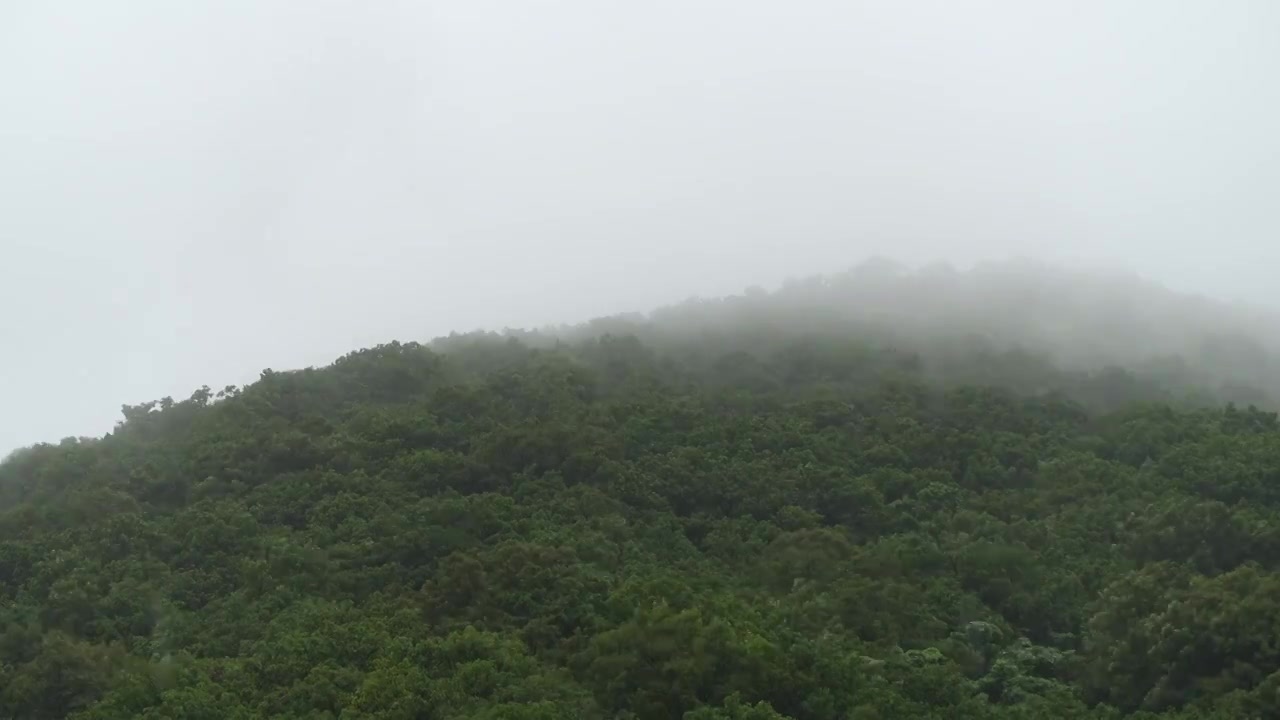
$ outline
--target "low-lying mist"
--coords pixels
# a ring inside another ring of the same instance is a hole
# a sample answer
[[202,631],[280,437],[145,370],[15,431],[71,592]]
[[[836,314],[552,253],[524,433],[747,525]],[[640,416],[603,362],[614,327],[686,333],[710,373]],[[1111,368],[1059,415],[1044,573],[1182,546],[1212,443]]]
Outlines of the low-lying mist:
[[[588,343],[604,337],[632,336],[659,353],[687,353],[712,347],[723,353],[771,354],[816,339],[839,340],[868,352],[895,353],[903,367],[941,381],[1009,386],[1014,390],[1040,392],[1060,389],[1064,378],[1123,378],[1148,385],[1148,399],[1181,399],[1273,405],[1280,385],[1280,318],[1273,312],[1176,292],[1131,273],[1061,268],[1030,261],[981,264],[964,271],[939,262],[915,268],[876,258],[842,272],[788,281],[773,292],[753,287],[738,295],[712,299],[693,299],[649,312],[605,317],[582,324],[501,333],[539,347],[553,342]],[[439,338],[433,346],[449,351],[484,333]],[[1109,400],[1104,386],[1099,400],[1111,406],[1132,398]]]

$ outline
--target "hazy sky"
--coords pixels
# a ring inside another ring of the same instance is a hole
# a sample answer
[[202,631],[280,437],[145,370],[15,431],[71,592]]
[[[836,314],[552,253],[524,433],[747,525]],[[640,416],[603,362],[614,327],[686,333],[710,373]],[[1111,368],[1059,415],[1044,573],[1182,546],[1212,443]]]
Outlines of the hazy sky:
[[1015,254],[1067,261],[1120,263],[1175,287],[1280,306],[1280,70],[1280,3],[1269,0],[1008,2],[614,0],[401,2],[0,0],[0,451],[20,444],[109,430],[121,404],[254,379],[259,370],[326,363],[346,350],[394,338],[424,339],[453,330],[569,321],[845,267],[875,253],[906,260],[1003,258]]

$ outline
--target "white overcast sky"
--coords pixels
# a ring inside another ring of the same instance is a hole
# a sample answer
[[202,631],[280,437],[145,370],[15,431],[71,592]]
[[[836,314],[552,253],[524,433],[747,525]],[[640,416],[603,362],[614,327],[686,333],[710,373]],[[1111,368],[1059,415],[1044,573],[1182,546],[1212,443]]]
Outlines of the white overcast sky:
[[1066,262],[1117,263],[1175,287],[1258,303],[1280,303],[1280,1],[1213,0],[977,1],[455,0],[451,2],[212,0],[0,0],[0,448],[109,430],[121,404],[254,379],[259,370],[326,363],[347,350],[395,338],[424,339],[453,330],[571,321],[846,267],[876,253],[907,261],[1001,259],[1017,254]]

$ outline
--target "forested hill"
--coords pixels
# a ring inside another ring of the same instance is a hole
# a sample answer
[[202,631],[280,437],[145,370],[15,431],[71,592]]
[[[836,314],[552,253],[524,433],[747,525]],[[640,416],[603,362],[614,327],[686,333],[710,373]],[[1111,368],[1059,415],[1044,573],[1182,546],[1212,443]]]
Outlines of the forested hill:
[[[453,336],[428,346],[393,343],[352,353],[321,369],[264,373],[255,384],[124,408],[124,419],[109,436],[24,448],[0,464],[0,718],[378,718],[814,720],[1117,718],[1280,719],[1280,425],[1272,412],[1218,402],[1223,391],[1261,396],[1274,361],[1265,340],[1241,332],[1231,353],[1201,343],[1186,311],[1147,364],[1121,321],[1109,337],[1082,320],[1033,337],[1031,300],[950,307],[970,320],[990,311],[989,327],[965,326],[936,308],[877,317],[832,298],[919,282],[919,276],[857,275],[548,332]],[[1090,347],[1057,355],[1071,338]]]

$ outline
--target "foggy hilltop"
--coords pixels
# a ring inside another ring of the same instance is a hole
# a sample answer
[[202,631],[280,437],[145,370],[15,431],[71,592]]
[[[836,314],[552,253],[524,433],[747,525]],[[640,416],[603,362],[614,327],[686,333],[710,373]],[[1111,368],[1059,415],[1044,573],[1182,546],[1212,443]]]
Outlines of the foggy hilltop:
[[[1274,405],[1280,391],[1280,312],[1176,292],[1127,271],[1070,269],[1030,260],[980,263],[964,271],[940,262],[915,267],[878,257],[844,271],[790,280],[771,292],[757,287],[723,298],[693,299],[649,312],[599,318],[580,325],[560,325],[535,331],[509,330],[502,334],[544,347],[550,339],[581,343],[605,335],[634,336],[659,349],[714,338],[719,351],[775,352],[804,338],[839,338],[873,348],[913,354],[920,374],[938,379],[1014,387],[1023,392],[1046,391],[1067,380],[1032,370],[1036,366],[1087,375],[1121,373],[1146,383],[1153,397]],[[447,350],[473,334],[438,339],[433,346]]]
[[[830,362],[848,364],[837,372],[848,374],[857,363],[882,369],[893,366],[921,380],[945,385],[974,384],[1007,388],[1022,393],[1064,392],[1096,408],[1118,408],[1137,399],[1206,405],[1228,402],[1274,409],[1280,399],[1280,313],[1273,308],[1178,292],[1131,271],[1079,267],[1026,259],[980,262],[962,270],[942,261],[912,265],[877,256],[838,271],[794,277],[767,289],[755,285],[726,296],[696,296],[649,310],[606,315],[580,322],[501,330],[460,330],[434,338],[399,337],[450,354],[493,339],[515,339],[531,348],[582,347],[605,338],[633,338],[651,352],[683,362],[732,364],[735,354],[745,363],[766,363],[807,343],[845,346]],[[73,412],[90,417],[111,417],[107,406],[80,405]],[[314,346],[340,346],[339,335],[320,333],[305,340]],[[258,356],[259,364],[289,369],[294,350],[279,358]],[[236,376],[211,379],[215,388],[252,375],[241,369]]]

